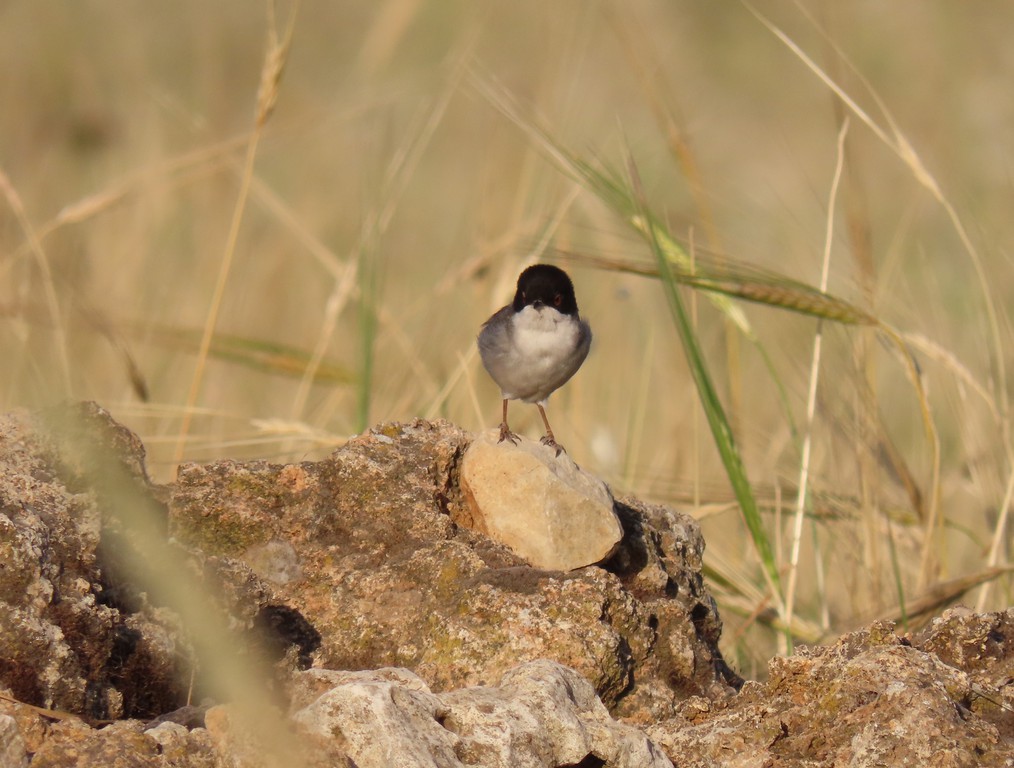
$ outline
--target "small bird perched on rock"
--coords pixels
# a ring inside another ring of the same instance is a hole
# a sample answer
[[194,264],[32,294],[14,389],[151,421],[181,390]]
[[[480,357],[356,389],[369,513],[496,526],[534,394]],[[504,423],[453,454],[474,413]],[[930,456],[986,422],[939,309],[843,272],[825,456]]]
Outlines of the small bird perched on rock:
[[519,437],[509,429],[507,418],[508,402],[514,399],[537,404],[546,429],[542,443],[556,450],[558,456],[564,449],[556,441],[544,408],[548,396],[568,381],[581,366],[588,354],[592,337],[590,326],[580,318],[573,285],[565,271],[552,265],[536,264],[525,269],[518,278],[516,292],[512,303],[500,309],[485,322],[478,337],[478,345],[483,365],[502,391],[503,411],[499,441],[509,440],[517,445]]

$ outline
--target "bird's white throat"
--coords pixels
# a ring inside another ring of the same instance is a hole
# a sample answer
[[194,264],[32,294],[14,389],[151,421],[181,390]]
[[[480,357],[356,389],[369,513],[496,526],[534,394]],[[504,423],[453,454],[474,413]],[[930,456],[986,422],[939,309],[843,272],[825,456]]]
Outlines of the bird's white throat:
[[553,308],[544,306],[540,309],[528,305],[512,317],[514,345],[518,353],[529,365],[544,361],[552,366],[555,362],[571,356],[578,343],[580,335],[579,322],[571,316],[562,314]]

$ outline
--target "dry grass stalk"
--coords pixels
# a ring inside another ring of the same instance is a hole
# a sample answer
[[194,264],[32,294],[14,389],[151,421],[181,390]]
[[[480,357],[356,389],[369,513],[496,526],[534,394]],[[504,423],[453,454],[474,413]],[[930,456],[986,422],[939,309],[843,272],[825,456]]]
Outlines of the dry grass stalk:
[[277,31],[273,1],[270,7],[269,44],[262,69],[258,96],[255,126],[247,146],[239,194],[235,205],[228,235],[215,286],[208,310],[197,361],[186,400],[173,459],[174,464],[180,463],[184,456],[194,407],[198,400],[208,356],[233,262],[240,228],[251,186],[257,149],[264,126],[277,100],[278,87],[294,29],[298,3],[292,13],[284,40],[280,42]]

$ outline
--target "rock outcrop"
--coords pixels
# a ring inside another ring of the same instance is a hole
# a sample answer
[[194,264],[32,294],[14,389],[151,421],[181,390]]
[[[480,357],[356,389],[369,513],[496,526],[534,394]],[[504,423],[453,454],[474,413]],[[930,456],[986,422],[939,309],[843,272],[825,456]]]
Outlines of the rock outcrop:
[[[476,509],[461,483],[461,461],[474,437],[442,421],[385,425],[354,439],[325,461],[288,465],[226,462],[182,467],[176,483],[160,488],[147,479],[141,442],[98,407],[86,404],[43,413],[17,412],[0,417],[0,765],[16,767],[341,765],[354,766],[557,766],[964,765],[1002,766],[1014,761],[1014,611],[986,616],[953,610],[914,638],[879,624],[825,647],[772,661],[769,681],[743,687],[716,650],[722,624],[701,576],[703,542],[695,521],[671,509],[622,498],[612,506],[623,536],[607,560],[571,571],[539,568],[476,528]],[[218,680],[229,669],[236,686]]]
[[113,553],[122,545],[122,534],[104,503],[109,488],[87,481],[92,472],[87,454],[62,450],[62,439],[75,439],[73,430],[84,429],[86,442],[96,446],[96,454],[106,452],[146,496],[151,488],[143,469],[143,447],[136,437],[95,407],[85,407],[86,421],[74,420],[61,424],[63,438],[54,437],[46,416],[19,412],[0,417],[0,683],[14,698],[40,707],[71,712],[96,721],[129,717],[150,718],[175,707],[186,691],[185,668],[176,648],[183,638],[177,627],[140,603],[129,581],[116,579]]
[[534,568],[509,548],[470,528],[475,516],[459,485],[460,466],[471,436],[445,422],[386,425],[356,438],[326,461],[293,465],[225,462],[182,467],[169,499],[170,531],[186,546],[231,565],[229,572],[237,612],[247,621],[267,605],[286,605],[298,611],[322,637],[314,664],[333,669],[409,668],[436,691],[490,684],[519,663],[550,658],[583,674],[613,711],[649,722],[670,711],[680,694],[718,695],[737,680],[725,668],[717,649],[721,623],[701,576],[702,540],[692,519],[630,500],[618,506],[627,534],[604,566],[565,571]]
[[804,648],[794,657],[772,659],[767,683],[747,683],[737,696],[715,703],[695,696],[681,704],[681,715],[647,728],[647,733],[671,755],[680,755],[679,764],[688,768],[714,766],[742,767],[776,765],[821,766],[937,766],[977,768],[1006,768],[1014,764],[1014,608],[997,614],[974,614],[964,609],[951,609],[914,637],[900,636],[892,624],[877,624],[843,637],[830,647]]

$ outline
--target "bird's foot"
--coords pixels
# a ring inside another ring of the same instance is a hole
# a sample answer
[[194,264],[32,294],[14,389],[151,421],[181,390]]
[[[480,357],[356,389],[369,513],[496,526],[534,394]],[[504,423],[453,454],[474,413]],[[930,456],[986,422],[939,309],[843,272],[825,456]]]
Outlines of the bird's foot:
[[566,449],[561,445],[556,442],[552,434],[550,433],[541,438],[541,443],[546,446],[555,449],[556,456],[566,452]]
[[509,440],[512,444],[517,445],[520,439],[518,435],[512,432],[506,422],[502,422],[500,426],[500,431],[498,443],[507,440]]

